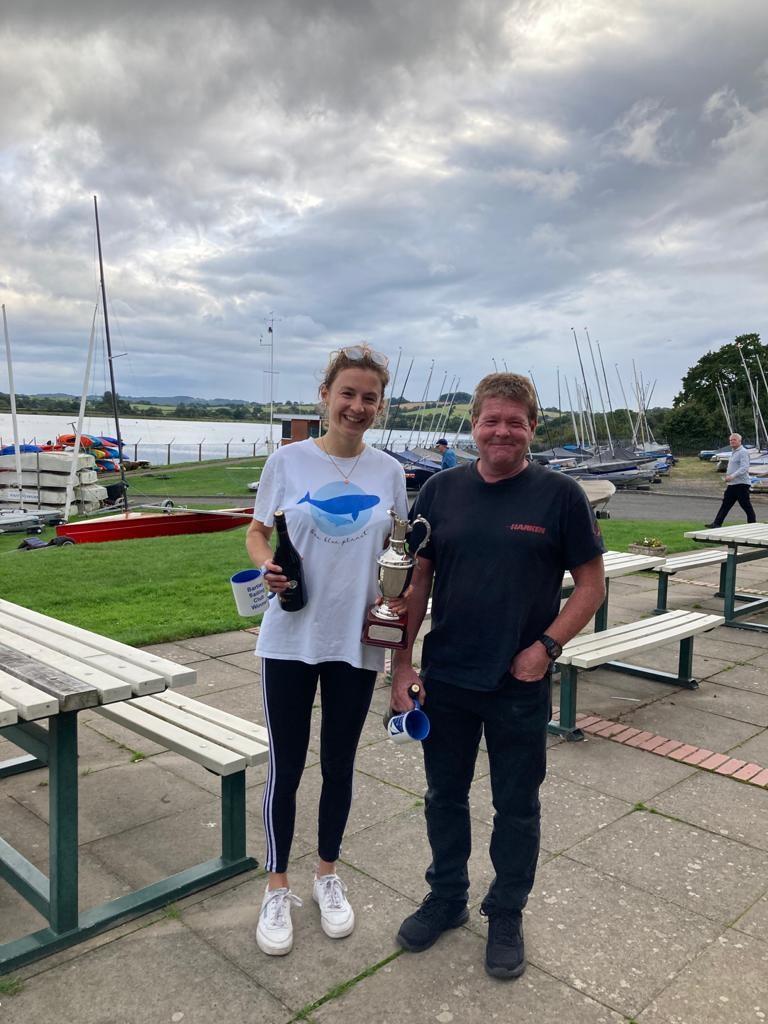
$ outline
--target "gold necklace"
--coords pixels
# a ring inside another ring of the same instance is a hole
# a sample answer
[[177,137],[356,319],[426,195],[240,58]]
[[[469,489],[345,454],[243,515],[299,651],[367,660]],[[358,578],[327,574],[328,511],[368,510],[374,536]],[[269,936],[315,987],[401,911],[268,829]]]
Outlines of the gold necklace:
[[319,438],[320,445],[324,453],[334,466],[341,476],[345,485],[349,484],[351,475],[353,474],[362,455],[365,449],[364,445],[356,459],[349,473],[344,473],[336,461],[327,450],[323,438]]

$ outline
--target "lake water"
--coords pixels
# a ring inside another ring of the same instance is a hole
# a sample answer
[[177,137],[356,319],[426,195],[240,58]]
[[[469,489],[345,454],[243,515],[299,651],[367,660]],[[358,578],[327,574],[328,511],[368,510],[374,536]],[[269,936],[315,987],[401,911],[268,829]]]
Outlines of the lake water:
[[[229,422],[144,419],[126,418],[120,420],[126,458],[145,460],[153,465],[243,457],[266,454],[270,431],[269,424]],[[66,416],[21,414],[17,417],[21,443],[42,444],[60,434],[74,432],[73,418]],[[103,417],[85,417],[83,433],[114,436],[114,420]],[[417,433],[403,430],[392,432],[390,446],[398,450],[417,443]],[[0,413],[0,447],[13,443],[11,413]],[[365,439],[368,444],[379,444],[382,439],[382,428],[367,431]],[[280,423],[273,425],[272,441],[279,443],[281,432]],[[470,440],[470,434],[462,433],[458,440]],[[422,431],[421,440],[425,444],[426,434]],[[453,444],[453,434],[448,434],[449,439]]]

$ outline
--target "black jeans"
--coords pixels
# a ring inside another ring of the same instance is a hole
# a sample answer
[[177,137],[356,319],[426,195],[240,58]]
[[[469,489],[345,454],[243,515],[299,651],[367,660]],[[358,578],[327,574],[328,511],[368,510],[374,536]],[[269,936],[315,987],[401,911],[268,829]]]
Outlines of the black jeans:
[[483,911],[523,909],[533,884],[540,846],[540,813],[539,790],[546,773],[546,729],[551,716],[550,675],[537,683],[523,682],[506,675],[498,691],[473,691],[433,680],[428,683],[425,708],[431,723],[431,731],[423,746],[428,788],[425,804],[427,830],[433,858],[425,876],[435,896],[456,901],[467,901],[469,881],[467,865],[471,850],[469,795],[480,738],[484,730],[488,752],[494,814],[490,853],[496,876],[483,902]]
[[756,523],[756,515],[750,500],[750,485],[746,484],[728,485],[725,490],[721,505],[713,521],[715,526],[720,527],[723,523],[729,511],[737,502],[746,514],[748,523]]
[[322,780],[318,820],[318,856],[329,863],[337,860],[351,804],[354,760],[360,736],[370,704],[376,677],[375,671],[356,668],[344,662],[336,661],[312,665],[300,661],[262,659],[262,683],[266,722],[269,735],[269,770],[263,798],[263,811],[267,848],[264,867],[271,872],[286,872],[294,831],[296,807],[296,794],[304,768],[309,741],[312,709],[319,677],[322,709],[320,745]]

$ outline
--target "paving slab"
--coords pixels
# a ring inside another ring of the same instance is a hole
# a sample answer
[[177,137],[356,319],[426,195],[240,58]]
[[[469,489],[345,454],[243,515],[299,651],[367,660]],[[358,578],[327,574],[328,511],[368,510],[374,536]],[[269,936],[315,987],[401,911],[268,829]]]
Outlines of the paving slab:
[[[395,891],[410,898],[413,902],[406,914],[411,912],[429,891],[423,875],[431,861],[431,854],[427,838],[423,807],[416,805],[393,818],[346,838],[342,850],[342,860],[369,874]],[[495,874],[488,853],[491,831],[483,822],[472,821],[472,851],[469,863],[470,887],[469,901],[472,906],[478,904],[486,894]]]
[[[767,635],[754,631],[745,630],[737,626],[730,626],[722,625],[707,633],[710,638],[738,644],[744,648],[755,648],[755,656],[766,653],[766,643]],[[722,601],[719,601],[720,609],[719,614],[723,614],[722,609]]]
[[[221,855],[221,825],[220,800],[212,796],[171,816],[158,819],[88,843],[83,848],[99,862],[128,883],[130,888],[137,889],[185,869]],[[260,816],[246,815],[246,850],[261,861],[264,847],[264,834]]]
[[211,657],[217,658],[226,655],[230,655],[255,650],[256,637],[252,634],[241,630],[237,630],[216,634],[186,639],[181,642],[182,646]]
[[765,667],[759,666],[754,663],[750,663],[732,667],[719,672],[711,677],[711,682],[743,689],[762,694],[768,695],[768,673]]
[[512,982],[489,978],[483,969],[484,941],[462,928],[443,937],[435,947],[419,955],[403,954],[359,982],[341,995],[312,1011],[311,1018],[318,1024],[359,1024],[363,1021],[374,1021],[378,1024],[485,1024],[489,1022],[530,1024],[624,1024],[621,1016],[530,965],[522,977]]
[[549,773],[572,781],[629,802],[646,801],[692,774],[697,769],[606,740],[587,738],[584,742],[560,744],[549,752]]
[[768,729],[764,729],[729,752],[734,756],[745,761],[757,763],[768,768]]
[[252,646],[249,650],[242,652],[224,656],[220,660],[228,664],[231,664],[244,670],[254,673],[261,679],[261,659],[256,656]]
[[[0,804],[0,815],[4,838],[44,874],[49,874],[48,849],[48,829],[39,817],[7,796]],[[121,879],[86,852],[81,851],[79,866],[79,905],[82,910],[125,894],[129,889]],[[0,880],[0,942],[10,941],[47,926],[47,921],[40,915],[5,881]]]
[[[97,730],[86,724],[79,723],[78,736],[78,769],[79,773],[101,770],[130,762],[132,754],[125,746],[106,736]],[[134,742],[141,738],[134,734]]]
[[759,900],[733,924],[734,929],[747,933],[768,943],[768,893]]
[[194,666],[197,673],[197,682],[192,686],[185,686],[180,691],[184,696],[202,698],[212,693],[230,688],[254,685],[254,673],[228,663],[220,659],[211,658]]
[[762,1024],[768,1017],[768,986],[764,983],[768,972],[768,945],[730,930],[718,939],[696,962],[684,969],[638,1018],[638,1024]]
[[627,724],[638,729],[655,733],[719,752],[725,752],[760,733],[762,727],[717,715],[698,708],[693,700],[682,704],[676,695],[635,710],[625,720]]
[[179,921],[164,920],[130,933],[118,942],[108,943],[40,974],[16,996],[2,1000],[2,1024],[23,1024],[54,1019],[60,1024],[147,1024],[151,1022],[180,1022],[184,1024],[209,1024],[213,1021],[242,1022],[258,1021],[262,1024],[283,1024],[292,1016],[286,1007]]
[[568,850],[569,857],[679,905],[685,909],[726,925],[748,909],[768,888],[768,862],[763,852],[680,821],[674,821],[657,814],[637,812],[619,820]]
[[[652,799],[650,803],[657,810],[726,837],[745,843],[764,851],[768,851],[768,791],[708,772],[699,771],[693,776]],[[768,890],[768,858],[764,857],[766,888]]]
[[680,693],[677,698],[681,703],[692,704],[705,711],[725,717],[761,726],[768,726],[768,695],[728,686],[720,685],[711,680],[698,691],[685,691]]
[[747,647],[742,644],[739,637],[732,635],[738,631],[728,629],[729,641],[720,638],[721,628],[696,637],[694,643],[694,650],[707,657],[722,660],[732,664],[737,664],[749,662],[756,657],[759,657],[761,648]]
[[148,756],[162,752],[166,749],[160,744],[98,714],[96,714],[84,723],[78,723],[78,735],[88,729],[100,735],[123,749],[129,759],[135,752]]
[[347,938],[334,940],[326,936],[321,929],[319,911],[312,898],[313,857],[290,862],[291,888],[303,901],[303,906],[293,908],[294,944],[292,952],[287,957],[268,957],[256,945],[255,934],[265,883],[263,878],[254,878],[238,888],[203,901],[182,915],[184,923],[239,969],[295,1012],[322,998],[332,989],[346,982],[397,951],[394,937],[403,918],[412,911],[412,902],[374,879],[347,866],[342,872],[357,919],[354,933]]
[[146,646],[141,649],[158,656],[183,665],[196,665],[196,663],[205,661],[209,659],[209,655],[188,647],[184,641],[172,643],[164,643]]
[[720,927],[705,918],[574,861],[563,855],[542,865],[524,919],[530,959],[537,966],[589,996],[632,1018],[668,985],[670,977],[694,960],[718,934]]
[[[159,818],[165,818],[184,808],[208,800],[208,793],[146,761],[116,767],[84,776],[80,779],[79,811],[80,841],[87,843]],[[16,799],[43,820],[48,821],[48,787],[39,787],[24,795],[16,795]]]
[[266,721],[263,709],[261,683],[252,677],[250,681],[244,685],[207,693],[196,698],[202,703],[257,724],[265,725]]
[[[549,774],[540,790],[542,810],[542,846],[550,852],[560,852],[587,836],[604,829],[609,823],[629,813],[633,807],[631,803],[602,793],[553,774]],[[474,818],[492,826],[493,814],[489,776],[473,784],[471,795],[471,812]]]

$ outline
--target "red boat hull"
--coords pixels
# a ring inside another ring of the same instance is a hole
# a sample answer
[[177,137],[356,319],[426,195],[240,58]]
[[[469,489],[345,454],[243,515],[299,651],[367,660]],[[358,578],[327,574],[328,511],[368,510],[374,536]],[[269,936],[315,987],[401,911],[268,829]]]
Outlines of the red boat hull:
[[171,536],[225,531],[248,525],[252,520],[252,509],[230,509],[201,512],[137,512],[121,513],[59,526],[55,530],[59,537],[65,537],[77,543],[93,543],[163,536]]

